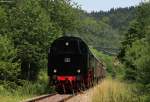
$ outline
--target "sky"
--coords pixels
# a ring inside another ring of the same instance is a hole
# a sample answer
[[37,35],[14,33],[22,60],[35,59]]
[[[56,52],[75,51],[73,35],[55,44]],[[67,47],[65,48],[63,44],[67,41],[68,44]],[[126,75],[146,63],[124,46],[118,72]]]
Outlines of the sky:
[[71,0],[74,2],[78,3],[81,7],[82,9],[88,11],[86,12],[97,11],[101,11],[99,10],[107,11],[111,9],[111,8],[126,7],[138,5],[141,1],[145,1],[143,0]]

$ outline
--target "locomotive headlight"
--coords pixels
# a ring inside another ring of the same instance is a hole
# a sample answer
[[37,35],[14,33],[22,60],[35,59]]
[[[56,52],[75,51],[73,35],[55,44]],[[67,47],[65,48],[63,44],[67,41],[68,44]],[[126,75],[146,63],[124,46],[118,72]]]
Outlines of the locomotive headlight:
[[52,71],[55,73],[58,71],[55,69]]
[[68,46],[69,46],[69,42],[66,42],[65,45]]
[[80,73],[82,71],[79,69],[78,68],[77,73]]

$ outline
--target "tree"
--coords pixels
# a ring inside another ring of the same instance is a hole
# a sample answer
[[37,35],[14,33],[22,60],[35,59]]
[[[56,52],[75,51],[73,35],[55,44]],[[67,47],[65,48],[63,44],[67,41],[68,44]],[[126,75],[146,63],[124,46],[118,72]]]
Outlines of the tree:
[[12,9],[10,13],[10,19],[9,19],[11,23],[10,27],[11,27],[12,36],[14,43],[15,46],[18,50],[17,55],[18,57],[21,61],[21,74],[23,79],[34,80],[36,80],[39,70],[41,67],[40,61],[46,58],[46,53],[49,42],[53,40],[54,39],[56,35],[55,36],[54,32],[56,32],[54,27],[53,27],[47,14],[46,15],[46,11],[42,8],[37,0],[23,0],[21,4]]
[[[125,39],[122,44],[122,49],[120,55],[119,53],[119,58],[125,63],[127,67],[126,71],[127,79],[133,79],[136,80],[137,76],[138,78],[137,71],[138,70],[136,64],[135,65],[134,61],[140,58],[136,55],[142,56],[142,54],[140,50],[142,46],[142,43],[143,42],[147,42],[142,39],[145,39],[146,38],[146,34],[148,30],[149,24],[146,22],[149,22],[149,18],[150,16],[148,12],[150,12],[148,8],[150,7],[149,4],[145,3],[147,4],[143,4],[138,7],[137,14],[137,18],[133,23],[132,22],[130,27],[128,31],[128,32],[125,37]],[[141,39],[142,41],[141,43]],[[145,50],[146,52],[146,49]],[[130,78],[129,77],[130,75]],[[132,75],[132,78],[131,77]]]
[[71,1],[69,0],[51,0],[43,1],[41,0],[41,2],[43,6],[43,8],[45,8],[50,18],[54,24],[54,26],[58,27],[62,31],[63,35],[68,35],[66,34],[76,29],[78,25],[79,16],[78,13],[75,8],[72,7],[76,5],[71,4]]
[[17,54],[17,49],[15,49],[10,39],[6,36],[4,36],[0,35],[0,80],[5,81],[17,81],[18,77],[20,74],[20,65],[19,60],[16,60]]

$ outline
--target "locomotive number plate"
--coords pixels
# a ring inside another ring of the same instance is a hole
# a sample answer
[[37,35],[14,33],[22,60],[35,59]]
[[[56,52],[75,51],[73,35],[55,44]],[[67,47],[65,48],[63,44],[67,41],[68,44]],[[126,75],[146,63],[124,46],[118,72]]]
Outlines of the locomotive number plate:
[[69,58],[64,58],[64,62],[67,62],[65,63],[71,62],[71,59]]

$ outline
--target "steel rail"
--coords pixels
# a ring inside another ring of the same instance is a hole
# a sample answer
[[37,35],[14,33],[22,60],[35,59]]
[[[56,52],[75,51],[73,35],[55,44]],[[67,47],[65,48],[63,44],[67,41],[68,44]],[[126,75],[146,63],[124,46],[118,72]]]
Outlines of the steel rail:
[[28,99],[24,101],[21,102],[33,102],[47,98],[53,96],[57,94],[58,93],[52,93],[54,94],[50,94],[38,96],[30,99]]

